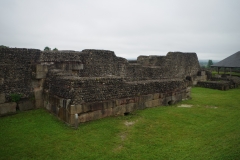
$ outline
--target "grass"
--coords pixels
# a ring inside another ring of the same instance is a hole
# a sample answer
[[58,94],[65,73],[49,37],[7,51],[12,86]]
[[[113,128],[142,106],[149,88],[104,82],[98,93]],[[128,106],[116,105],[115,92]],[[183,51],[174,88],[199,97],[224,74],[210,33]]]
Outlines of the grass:
[[[116,117],[110,117],[99,120],[81,124],[77,130],[67,126],[52,115],[42,109],[19,113],[8,117],[0,117],[0,159],[145,159],[219,159],[240,159],[240,88],[226,91],[222,91],[196,87],[192,89],[192,99],[169,107],[158,107],[137,111],[128,116]],[[184,108],[176,107],[182,104],[187,104],[194,105],[190,108]]]
[[[225,74],[229,74],[230,75],[231,74],[233,76],[240,76],[240,73],[236,72],[230,72],[226,71],[225,73],[221,71],[220,70],[219,74],[221,75]],[[217,71],[212,71],[212,75],[214,76],[218,74],[218,73]]]

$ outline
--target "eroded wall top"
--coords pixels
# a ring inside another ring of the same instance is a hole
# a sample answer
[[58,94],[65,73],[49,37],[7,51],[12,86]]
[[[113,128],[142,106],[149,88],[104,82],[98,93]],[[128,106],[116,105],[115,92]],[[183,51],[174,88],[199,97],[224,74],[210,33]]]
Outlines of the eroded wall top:
[[[196,53],[169,52],[166,56],[139,56],[136,63],[129,63],[125,58],[117,57],[113,51],[103,50],[94,50],[90,49],[79,52],[71,51],[59,51],[55,52],[53,51],[45,52],[35,49],[9,48],[1,48],[0,51],[0,93],[4,93],[9,98],[10,93],[18,93],[23,95],[23,97],[29,97],[33,90],[33,79],[47,79],[46,83],[54,85],[58,80],[60,81],[59,77],[73,76],[84,79],[85,82],[89,80],[89,84],[94,78],[102,77],[117,79],[121,79],[121,83],[137,81],[167,79],[184,79],[188,76],[195,76],[200,69]],[[47,74],[39,77],[35,75],[38,70],[42,73]],[[72,82],[72,78],[64,78],[64,83]],[[54,74],[57,72],[52,72],[50,71],[58,68],[58,75]],[[61,88],[61,85],[57,85],[59,88],[64,89],[64,86]],[[106,84],[110,81],[106,80]],[[83,80],[79,80],[80,83]],[[44,85],[48,87],[50,85]]]

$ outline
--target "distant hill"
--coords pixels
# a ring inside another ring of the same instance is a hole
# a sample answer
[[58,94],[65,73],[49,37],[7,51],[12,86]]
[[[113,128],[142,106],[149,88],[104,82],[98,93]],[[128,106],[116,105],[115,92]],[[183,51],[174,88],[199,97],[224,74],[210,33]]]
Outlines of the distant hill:
[[[199,62],[200,66],[205,66],[206,67],[208,63],[209,60],[200,60],[199,58]],[[212,60],[214,65],[216,63],[220,61],[218,60]]]

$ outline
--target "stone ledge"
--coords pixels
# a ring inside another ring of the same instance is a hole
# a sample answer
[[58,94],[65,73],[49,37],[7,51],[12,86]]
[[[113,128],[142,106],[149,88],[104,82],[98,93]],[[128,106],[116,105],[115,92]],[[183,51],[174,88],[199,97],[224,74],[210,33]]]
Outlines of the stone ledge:
[[8,114],[11,113],[15,113],[16,112],[16,108],[17,104],[14,102],[9,102],[11,103],[6,103],[0,104],[0,115]]
[[20,102],[19,100],[18,107],[19,105],[19,110],[22,111],[30,110],[35,108],[33,101],[29,100],[21,100]]
[[3,103],[5,103],[6,99],[5,97],[5,93],[1,93],[0,96],[0,104]]

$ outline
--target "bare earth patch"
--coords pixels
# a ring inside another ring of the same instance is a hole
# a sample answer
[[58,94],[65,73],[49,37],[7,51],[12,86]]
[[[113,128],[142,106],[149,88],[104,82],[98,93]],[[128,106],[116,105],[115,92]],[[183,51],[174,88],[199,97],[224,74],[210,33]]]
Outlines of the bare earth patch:
[[219,107],[213,106],[206,106],[206,108],[210,108],[217,109]]
[[[122,132],[120,134],[121,141],[125,141],[127,139],[128,131],[127,131],[129,128],[127,127],[129,127],[135,124],[136,121],[125,121],[124,124],[127,128],[128,129],[126,131]],[[112,150],[115,152],[121,151],[123,147],[123,144],[121,144],[114,149]]]
[[120,152],[122,150],[123,146],[121,145],[119,146],[112,151],[114,152]]
[[[124,132],[120,134],[121,140],[124,141],[125,140],[127,136],[127,132]],[[123,124],[126,124],[124,125],[128,127],[133,125],[136,123],[133,121],[128,121],[130,122],[127,121]]]
[[124,141],[126,138],[127,134],[126,133],[122,133],[120,136],[122,141]]
[[132,121],[128,122],[127,120],[124,124],[127,126],[131,126],[136,123]]
[[180,107],[186,108],[190,108],[194,105],[184,104],[179,105],[181,106],[177,106]]

